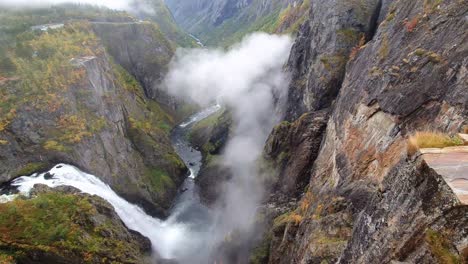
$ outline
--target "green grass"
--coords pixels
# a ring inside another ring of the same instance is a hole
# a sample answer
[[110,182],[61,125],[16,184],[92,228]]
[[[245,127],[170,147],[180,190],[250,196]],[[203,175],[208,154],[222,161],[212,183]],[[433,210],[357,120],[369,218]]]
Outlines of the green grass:
[[285,225],[289,223],[294,223],[292,224],[297,225],[303,220],[303,216],[300,215],[295,212],[288,212],[281,215],[274,219],[273,224],[273,230],[276,229],[280,228],[280,227]]
[[[16,70],[10,74],[19,79],[5,88],[0,89],[0,132],[8,127],[17,116],[20,109],[28,109],[55,117],[56,124],[52,131],[48,131],[47,136],[42,144],[50,150],[60,151],[64,150],[60,146],[77,143],[104,128],[105,123],[93,113],[86,112],[87,107],[81,105],[83,101],[78,101],[78,109],[83,109],[83,111],[72,115],[66,114],[59,115],[59,113],[67,113],[70,107],[66,102],[66,95],[73,86],[78,86],[85,81],[86,74],[84,68],[76,67],[69,63],[72,58],[87,56],[96,56],[104,52],[99,47],[97,39],[86,24],[78,23],[45,33],[34,33],[30,32],[19,34],[17,38],[21,44],[7,50],[6,55],[16,66]],[[24,49],[32,51],[22,55],[17,52]],[[36,56],[30,56],[33,52]]]
[[174,183],[170,176],[163,170],[162,169],[154,168],[149,168],[146,173],[147,177],[151,187],[155,192],[159,194],[163,194],[164,193],[166,188],[174,188]]
[[31,162],[33,163],[29,163],[21,167],[15,174],[17,176],[28,176],[36,172],[38,172],[44,170],[48,168],[49,164],[41,162]]
[[97,260],[101,260],[103,256],[110,256],[122,259],[128,258],[125,254],[130,250],[136,250],[128,242],[115,240],[111,236],[102,234],[114,234],[118,232],[109,220],[98,224],[91,220],[98,212],[88,199],[75,195],[51,192],[39,194],[36,198],[24,199],[19,198],[11,202],[0,205],[0,249],[0,260],[4,258],[9,259],[13,258],[21,261],[22,256],[27,253],[36,252],[47,252],[63,257],[71,255],[81,257],[84,263],[90,263]]
[[426,231],[425,241],[429,244],[429,248],[431,252],[436,258],[440,263],[453,264],[461,264],[462,262],[459,256],[455,255],[450,249],[451,246],[449,241],[440,233],[431,229]]
[[52,194],[44,194],[30,200],[24,200],[18,199],[11,203],[5,204],[0,204],[0,230],[2,241],[6,242],[14,240],[18,243],[64,247],[64,246],[77,247],[81,246],[79,227],[72,220],[81,213],[89,213],[92,209],[91,205],[85,200],[78,200],[77,196],[67,195]]
[[266,234],[260,244],[253,248],[249,258],[249,264],[257,264],[268,263],[268,261],[270,250],[271,238],[271,234]]
[[194,125],[191,132],[208,128],[212,128],[217,125],[219,118],[223,115],[224,111],[225,110],[219,110],[219,111],[200,121]]

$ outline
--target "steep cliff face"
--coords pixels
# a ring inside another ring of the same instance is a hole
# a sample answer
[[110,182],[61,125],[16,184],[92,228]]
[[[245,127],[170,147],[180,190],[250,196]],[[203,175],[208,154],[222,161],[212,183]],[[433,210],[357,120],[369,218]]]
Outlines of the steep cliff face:
[[[395,261],[414,263],[462,263],[467,260],[468,207],[461,204],[441,176],[431,169],[419,155],[407,151],[407,139],[413,132],[421,130],[438,130],[448,133],[458,132],[468,122],[467,57],[468,52],[466,15],[468,4],[460,1],[422,1],[367,1],[366,8],[362,7],[363,2],[336,3],[332,1],[313,1],[309,21],[302,28],[292,52],[289,65],[293,70],[294,81],[290,89],[287,119],[294,120],[301,115],[314,116],[327,107],[331,113],[323,134],[316,134],[322,143],[312,148],[318,155],[310,155],[307,171],[301,172],[300,176],[309,178],[309,185],[297,207],[290,212],[275,219],[271,232],[269,263],[388,263]],[[289,150],[277,143],[298,133],[279,128],[271,135],[266,156],[275,158],[277,153]],[[291,171],[302,170],[302,163],[286,162],[286,166],[281,167],[279,182],[287,182]],[[359,42],[359,36],[351,42],[339,41],[349,25],[353,32],[363,33],[369,42]],[[326,57],[340,51],[342,55],[336,63]],[[316,125],[307,125],[301,132],[315,131]],[[297,147],[307,147],[307,141]],[[379,26],[374,33],[374,22]],[[293,122],[300,124],[302,118]]]
[[228,140],[231,132],[232,120],[231,113],[228,109],[223,109],[210,117],[194,125],[189,135],[189,139],[193,146],[201,150],[203,158],[203,163],[195,182],[200,187],[199,192],[201,199],[207,204],[213,204],[220,196],[222,191],[222,187],[225,182],[231,178],[230,170],[222,164],[220,155],[222,154],[224,147]]
[[101,178],[120,194],[130,201],[140,204],[152,214],[163,215],[169,207],[178,187],[183,180],[186,170],[185,166],[172,149],[168,135],[171,127],[171,117],[165,113],[157,103],[146,98],[137,81],[121,67],[114,63],[87,23],[73,23],[56,30],[38,34],[23,43],[26,47],[30,48],[33,55],[27,58],[11,56],[18,68],[15,72],[10,73],[11,77],[2,82],[2,112],[0,134],[0,178],[2,182],[23,175],[46,169],[58,162],[70,163]]
[[310,9],[310,19],[302,25],[296,41],[291,51],[288,67],[292,75],[292,82],[288,96],[288,107],[286,111],[286,119],[291,120],[297,119],[303,112],[320,110],[329,107],[337,95],[345,75],[346,64],[353,48],[371,38],[377,22],[381,5],[380,1],[372,0],[364,1],[328,1],[324,2],[312,1]]
[[108,50],[115,60],[138,80],[144,88],[146,97],[156,99],[169,105],[170,103],[167,95],[163,95],[159,85],[167,70],[168,65],[175,51],[175,44],[168,41],[161,31],[157,27],[155,24],[147,22],[111,23],[96,22],[92,24],[97,35],[102,39]]
[[175,42],[169,40],[157,24],[149,22],[128,22],[120,23],[92,22],[92,26],[97,36],[101,39],[109,53],[117,63],[137,79],[142,86],[144,90],[146,98],[157,101],[161,105],[165,111],[169,113],[174,117],[174,121],[178,121],[191,113],[196,108],[195,104],[176,99],[172,96],[168,95],[167,90],[162,86],[162,81],[168,70],[169,64],[175,52],[177,45]]
[[312,161],[316,159],[328,118],[329,113],[328,109],[315,112],[306,113],[292,123],[285,121],[275,127],[267,141],[264,152],[265,160],[276,168],[275,177],[282,176],[274,181],[274,185],[275,195],[286,195],[292,197],[298,197],[303,191],[309,180],[309,172],[312,166]]
[[296,30],[299,24],[303,22],[306,17],[306,10],[308,10],[310,1],[294,0],[275,0],[271,1],[253,0],[217,0],[213,1],[203,0],[191,0],[187,1],[167,0],[167,5],[171,10],[177,22],[187,31],[201,39],[204,44],[211,46],[232,44],[239,40],[248,33],[256,31],[277,32],[291,32]]

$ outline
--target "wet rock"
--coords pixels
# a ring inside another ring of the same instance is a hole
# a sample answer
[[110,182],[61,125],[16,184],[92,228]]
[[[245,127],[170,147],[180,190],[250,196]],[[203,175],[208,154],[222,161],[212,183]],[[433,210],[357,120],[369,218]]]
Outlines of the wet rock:
[[202,162],[202,166],[195,182],[200,188],[200,196],[203,201],[208,204],[212,204],[221,194],[223,184],[231,177],[229,169],[228,169],[220,163],[220,156],[225,145],[228,140],[232,121],[230,114],[228,110],[223,110],[223,112],[215,114],[209,119],[201,122],[193,127],[190,133],[190,142],[196,149],[201,151],[203,156]]
[[[294,120],[304,112],[330,107],[330,114],[317,157],[308,164],[310,170],[303,175],[310,180],[297,206],[284,215],[275,219],[276,224],[270,230],[272,234],[269,263],[429,263],[466,262],[467,206],[461,204],[443,178],[428,166],[419,155],[410,155],[407,150],[407,137],[418,130],[435,130],[457,134],[468,121],[467,58],[468,47],[464,42],[467,33],[466,14],[468,6],[457,0],[434,4],[423,0],[413,1],[382,2],[378,27],[369,42],[347,59],[345,68],[331,68],[342,70],[342,81],[330,83],[317,74],[323,66],[316,65],[320,48],[339,43],[335,41],[322,42],[325,46],[316,45],[317,41],[330,40],[331,26],[342,19],[352,21],[360,9],[357,2],[348,2],[340,6],[356,5],[349,15],[334,2],[314,1],[310,21],[303,26],[291,55],[294,69],[287,118]],[[272,154],[289,149],[273,140],[269,149]],[[326,14],[335,14],[335,22],[324,23]],[[300,132],[307,133],[312,126],[307,124]],[[296,76],[311,76],[298,82]],[[277,136],[288,129],[275,131]],[[290,164],[285,169],[294,170]],[[336,92],[336,98],[329,96]]]
[[[44,174],[44,179],[49,180],[53,178],[55,176],[51,173],[48,172]],[[57,168],[59,168],[58,165]]]
[[353,49],[361,42],[371,39],[376,25],[376,18],[380,11],[380,0],[367,0],[358,2],[352,1],[334,1],[311,1],[309,20],[302,25],[290,54],[287,66],[292,75],[287,101],[286,119],[292,121],[300,117],[303,113],[327,108],[331,105],[338,94],[345,75],[346,64]]
[[302,193],[309,180],[308,174],[310,173],[311,167],[318,154],[328,118],[329,109],[305,114],[293,123],[284,122],[274,128],[267,141],[264,152],[264,157],[267,163],[276,170],[277,178],[273,183],[274,194],[286,194],[291,198],[296,197]]
[[53,192],[57,192],[69,194],[77,194],[82,192],[78,189],[74,187],[70,186],[60,186],[53,188],[50,187],[44,184],[35,184],[33,188],[30,193],[31,196],[36,196],[40,194],[48,193]]

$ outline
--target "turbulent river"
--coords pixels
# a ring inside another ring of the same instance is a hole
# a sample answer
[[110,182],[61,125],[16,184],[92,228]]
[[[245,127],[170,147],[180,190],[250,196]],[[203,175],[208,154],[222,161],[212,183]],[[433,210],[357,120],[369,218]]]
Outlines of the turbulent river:
[[[17,188],[21,194],[28,195],[35,184],[43,184],[53,187],[68,185],[74,187],[85,193],[100,196],[114,206],[116,212],[128,228],[139,232],[151,240],[154,252],[162,258],[175,259],[183,263],[200,263],[193,258],[201,249],[209,246],[205,240],[209,236],[212,220],[210,210],[200,202],[197,187],[194,181],[198,174],[201,166],[202,156],[200,152],[190,146],[186,138],[191,126],[215,113],[220,109],[219,104],[205,109],[193,115],[174,129],[171,136],[172,145],[190,170],[190,175],[183,184],[171,210],[169,219],[163,220],[155,218],[148,215],[139,207],[126,201],[114,192],[109,186],[93,175],[82,172],[78,168],[65,164],[58,164],[47,173],[35,174],[18,178],[10,184]],[[0,200],[14,199],[14,195],[2,195]]]

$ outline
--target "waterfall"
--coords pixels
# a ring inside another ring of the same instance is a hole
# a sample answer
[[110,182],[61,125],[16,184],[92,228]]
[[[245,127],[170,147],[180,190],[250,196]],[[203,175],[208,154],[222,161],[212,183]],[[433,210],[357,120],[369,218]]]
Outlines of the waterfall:
[[[141,208],[128,202],[116,194],[109,186],[93,175],[82,172],[76,167],[64,164],[58,164],[47,173],[37,174],[21,177],[12,182],[12,186],[17,186],[21,194],[28,195],[35,184],[43,184],[53,188],[59,186],[72,186],[87,194],[99,196],[109,202],[114,208],[116,212],[128,228],[139,232],[150,239],[154,250],[158,252],[163,258],[171,258],[175,257],[175,248],[183,246],[190,231],[182,224],[165,222],[147,215]],[[52,179],[46,176],[46,175],[53,175]]]
[[[41,174],[36,173],[30,176],[23,176],[12,181],[11,186],[16,187],[21,194],[28,196],[35,184],[43,184],[53,188],[60,186],[72,186],[87,194],[96,195],[104,199],[114,207],[115,211],[128,228],[137,231],[151,240],[153,249],[161,257],[165,259],[176,259],[182,263],[204,263],[204,259],[194,259],[198,252],[207,247],[207,241],[210,234],[210,210],[200,203],[194,180],[197,175],[201,165],[201,154],[190,146],[185,136],[190,126],[202,120],[219,111],[221,105],[214,105],[199,112],[190,117],[183,123],[174,129],[172,141],[174,147],[186,164],[193,163],[190,167],[191,175],[187,178],[182,187],[186,191],[178,196],[169,218],[165,221],[149,216],[138,206],[130,203],[114,192],[111,187],[95,176],[84,172],[73,166],[65,164],[58,164],[49,171]],[[17,195],[0,195],[0,203],[12,201]]]

